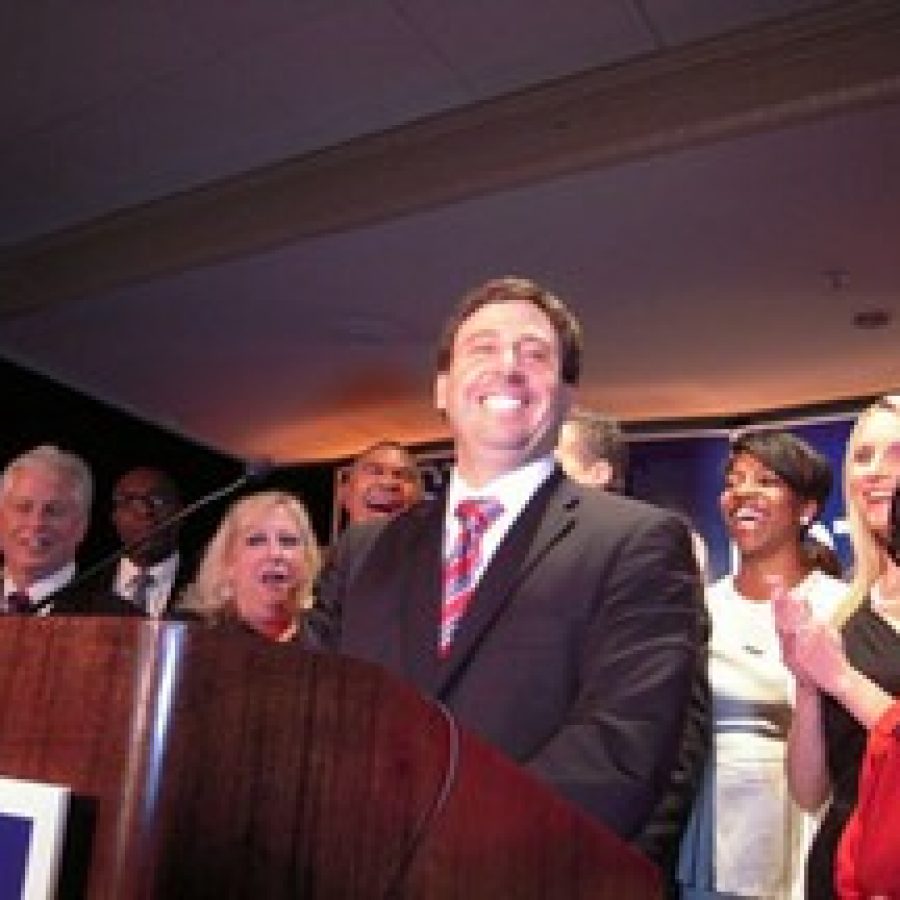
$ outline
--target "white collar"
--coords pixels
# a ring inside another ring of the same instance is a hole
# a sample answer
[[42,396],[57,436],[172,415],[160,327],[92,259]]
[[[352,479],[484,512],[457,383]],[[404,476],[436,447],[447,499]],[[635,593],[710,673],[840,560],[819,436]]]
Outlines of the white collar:
[[145,568],[137,565],[129,557],[124,557],[120,560],[116,580],[116,588],[129,592],[140,572],[144,572],[151,576],[154,583],[158,585],[172,583],[177,573],[180,560],[179,554],[177,551],[159,562]]
[[555,461],[553,455],[547,455],[503,474],[476,490],[467,485],[455,466],[452,470],[447,496],[446,518],[448,523],[455,523],[455,507],[460,500],[470,497],[491,497],[501,502],[504,508],[503,519],[509,523],[515,520],[541,485],[549,478],[555,467]]
[[54,572],[38,580],[27,586],[21,587],[16,586],[8,572],[4,572],[3,584],[5,597],[17,591],[27,591],[32,606],[38,604],[67,585],[75,577],[76,567],[75,562],[70,562]]
[[481,561],[476,574],[476,580],[480,578],[513,524],[542,484],[550,477],[555,467],[553,456],[546,456],[506,473],[484,485],[478,490],[472,490],[459,475],[456,467],[452,470],[447,496],[447,503],[445,511],[443,552],[445,559],[449,554],[459,530],[459,524],[456,519],[455,510],[459,501],[465,498],[480,497],[490,497],[502,503],[504,510],[483,536],[481,546]]

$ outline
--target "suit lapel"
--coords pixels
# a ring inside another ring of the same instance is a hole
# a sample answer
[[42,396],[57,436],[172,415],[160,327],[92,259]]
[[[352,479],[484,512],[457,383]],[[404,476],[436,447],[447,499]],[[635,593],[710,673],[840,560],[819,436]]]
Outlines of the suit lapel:
[[445,504],[446,498],[442,495],[422,511],[415,537],[405,549],[406,559],[397,561],[400,568],[412,567],[412,575],[408,584],[409,595],[406,603],[405,642],[406,667],[410,680],[429,694],[434,694],[439,677],[440,662],[437,655],[437,648],[442,596],[442,569]]
[[506,534],[485,572],[468,609],[459,626],[449,658],[438,664],[433,693],[441,699],[447,695],[481,643],[514,600],[516,588],[553,545],[559,541],[573,526],[579,498],[557,468],[538,490]]

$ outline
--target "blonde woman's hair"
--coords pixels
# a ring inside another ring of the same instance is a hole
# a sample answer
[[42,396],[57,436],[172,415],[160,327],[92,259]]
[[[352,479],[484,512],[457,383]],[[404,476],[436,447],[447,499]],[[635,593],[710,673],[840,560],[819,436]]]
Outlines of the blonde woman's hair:
[[293,518],[298,528],[305,557],[307,578],[295,591],[296,608],[298,612],[312,606],[312,592],[321,564],[321,556],[306,508],[297,497],[287,492],[273,490],[246,495],[238,499],[227,512],[206,549],[194,580],[186,590],[183,608],[194,611],[208,618],[236,617],[235,590],[228,572],[244,522],[281,508]]
[[849,437],[845,454],[843,469],[845,508],[854,558],[854,576],[847,594],[835,612],[835,623],[839,626],[848,620],[862,604],[885,568],[885,551],[882,544],[866,525],[861,510],[854,500],[849,489],[849,474],[858,445],[863,427],[870,417],[878,411],[890,411],[900,416],[900,395],[886,395],[862,411],[856,421]]

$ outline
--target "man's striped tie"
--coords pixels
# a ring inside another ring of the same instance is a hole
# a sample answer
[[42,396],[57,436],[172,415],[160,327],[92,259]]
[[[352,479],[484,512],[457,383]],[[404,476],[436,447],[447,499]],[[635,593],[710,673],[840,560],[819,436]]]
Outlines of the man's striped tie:
[[461,500],[457,505],[455,513],[459,523],[459,530],[448,557],[444,560],[443,583],[443,602],[441,616],[438,655],[443,659],[449,655],[455,633],[474,592],[480,568],[482,553],[482,538],[489,527],[503,512],[503,505],[495,499],[487,497]]

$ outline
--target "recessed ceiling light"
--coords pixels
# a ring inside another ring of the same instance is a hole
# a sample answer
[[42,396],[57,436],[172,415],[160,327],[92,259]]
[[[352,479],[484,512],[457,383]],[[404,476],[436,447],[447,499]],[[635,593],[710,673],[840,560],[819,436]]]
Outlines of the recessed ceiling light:
[[854,327],[861,330],[880,330],[886,328],[890,323],[892,319],[892,315],[888,310],[881,308],[871,308],[873,309],[861,310],[854,314],[853,321]]

